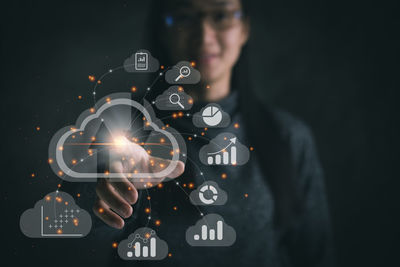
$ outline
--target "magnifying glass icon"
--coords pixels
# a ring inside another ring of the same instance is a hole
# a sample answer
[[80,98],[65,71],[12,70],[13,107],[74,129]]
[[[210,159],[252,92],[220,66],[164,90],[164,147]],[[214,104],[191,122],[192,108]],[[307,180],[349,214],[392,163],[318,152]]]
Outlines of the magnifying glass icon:
[[172,93],[169,97],[169,99],[170,103],[176,105],[176,104],[180,106],[183,110],[184,108],[185,107],[181,104],[180,100],[180,96],[176,93]]
[[178,81],[178,80],[189,76],[191,72],[189,67],[187,66],[182,66],[180,69],[180,75],[174,80],[177,81]]

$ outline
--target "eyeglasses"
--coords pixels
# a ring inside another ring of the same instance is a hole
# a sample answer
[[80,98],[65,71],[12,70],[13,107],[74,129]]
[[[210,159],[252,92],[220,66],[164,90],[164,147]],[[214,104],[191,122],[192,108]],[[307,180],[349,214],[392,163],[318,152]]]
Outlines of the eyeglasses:
[[167,28],[177,28],[190,29],[200,23],[204,20],[210,23],[213,28],[217,30],[225,30],[230,28],[234,26],[241,20],[243,16],[242,11],[238,10],[235,11],[221,10],[220,11],[216,11],[197,13],[193,13],[187,12],[183,13],[169,14],[164,17],[164,23]]

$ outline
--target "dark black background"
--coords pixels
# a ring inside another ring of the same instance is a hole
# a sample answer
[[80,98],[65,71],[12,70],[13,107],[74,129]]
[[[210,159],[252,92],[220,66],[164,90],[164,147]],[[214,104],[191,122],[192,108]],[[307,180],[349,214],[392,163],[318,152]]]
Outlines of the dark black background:
[[[287,109],[310,125],[315,135],[321,160],[325,170],[328,196],[332,217],[338,266],[399,266],[399,213],[398,130],[399,68],[398,57],[400,24],[395,2],[343,1],[258,1],[252,11],[251,68],[255,82],[261,85],[257,92],[265,102]],[[110,68],[121,65],[124,59],[139,47],[145,25],[147,1],[111,1],[13,1],[2,5],[1,40],[1,81],[2,161],[1,174],[2,194],[1,203],[3,212],[1,227],[6,239],[2,238],[2,252],[17,266],[23,263],[54,263],[68,259],[62,252],[77,253],[84,243],[77,240],[32,240],[23,236],[18,228],[20,214],[49,192],[54,191],[59,181],[47,165],[47,147],[52,134],[61,127],[73,123],[81,111],[93,105],[91,94],[92,85],[87,75],[99,76]],[[126,91],[134,84],[142,91],[147,85],[138,76],[116,73],[107,80],[98,95],[103,96],[111,90]],[[88,247],[80,251],[90,257],[95,249]],[[40,125],[40,132],[34,129]],[[77,259],[74,266],[80,266]]]

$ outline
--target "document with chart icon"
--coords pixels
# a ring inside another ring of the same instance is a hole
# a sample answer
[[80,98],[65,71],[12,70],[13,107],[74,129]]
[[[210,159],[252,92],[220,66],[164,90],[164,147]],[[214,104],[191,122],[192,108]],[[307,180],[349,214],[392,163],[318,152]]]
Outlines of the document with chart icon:
[[140,70],[144,71],[148,69],[148,54],[143,52],[138,52],[136,53],[135,54],[135,68],[136,70]]

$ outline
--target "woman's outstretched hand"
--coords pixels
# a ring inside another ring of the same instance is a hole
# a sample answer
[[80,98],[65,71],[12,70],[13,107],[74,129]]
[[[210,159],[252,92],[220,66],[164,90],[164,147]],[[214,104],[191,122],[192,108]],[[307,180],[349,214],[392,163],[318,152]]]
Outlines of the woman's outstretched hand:
[[96,187],[97,199],[94,204],[93,209],[95,214],[103,221],[110,226],[119,229],[123,228],[124,224],[123,218],[127,218],[131,216],[133,212],[132,204],[135,204],[138,198],[138,189],[149,188],[157,185],[162,182],[165,178],[175,178],[180,176],[183,172],[185,166],[183,162],[178,161],[173,171],[167,176],[158,178],[142,179],[126,177],[123,173],[155,173],[160,171],[169,165],[172,161],[151,156],[146,152],[144,148],[137,144],[130,141],[124,137],[120,137],[116,142],[116,148],[112,150],[112,161],[110,167],[110,173],[120,173],[122,178],[99,178]]

